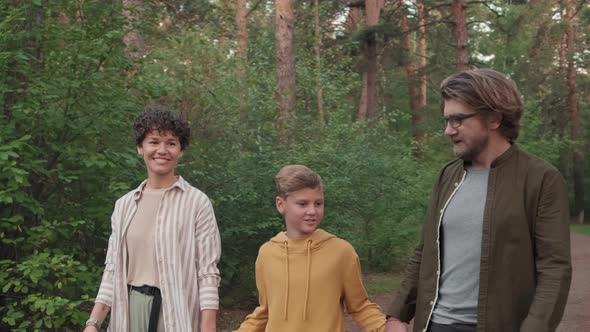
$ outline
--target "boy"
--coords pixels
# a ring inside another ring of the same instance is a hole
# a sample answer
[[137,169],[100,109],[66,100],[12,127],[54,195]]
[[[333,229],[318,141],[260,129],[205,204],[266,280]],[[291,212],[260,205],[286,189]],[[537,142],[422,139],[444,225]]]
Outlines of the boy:
[[353,247],[346,241],[318,228],[324,216],[324,197],[321,177],[309,168],[299,165],[289,165],[280,170],[275,179],[277,192],[276,207],[285,220],[286,232],[281,232],[260,248],[256,263],[256,282],[259,294],[259,306],[248,316],[236,332],[274,331],[289,332],[313,331],[324,332],[344,332],[343,303],[354,319],[360,323],[366,331],[383,331],[386,320],[378,305],[370,302],[362,282],[359,259]]

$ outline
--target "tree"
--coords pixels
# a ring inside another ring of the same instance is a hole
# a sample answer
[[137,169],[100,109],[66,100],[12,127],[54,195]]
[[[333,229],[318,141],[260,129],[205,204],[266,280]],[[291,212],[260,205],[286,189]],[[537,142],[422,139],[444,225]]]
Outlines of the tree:
[[237,0],[236,17],[236,35],[237,43],[238,77],[240,89],[239,93],[240,97],[239,102],[239,109],[241,122],[244,123],[247,118],[248,106],[248,47],[248,19],[247,0]]
[[405,66],[406,76],[408,88],[408,94],[411,117],[412,129],[414,140],[419,144],[415,154],[418,158],[422,156],[421,145],[423,140],[423,136],[421,133],[421,125],[423,121],[420,107],[421,105],[421,100],[416,93],[417,81],[417,75],[415,67],[412,60],[411,51],[411,46],[410,29],[406,11],[404,6],[403,11],[400,17],[400,24],[403,36],[403,48],[406,54],[405,61],[406,61]]
[[417,0],[418,24],[418,49],[420,81],[419,108],[419,112],[423,113],[425,110],[427,102],[427,77],[426,73],[427,57],[426,23],[426,11],[425,0]]
[[573,0],[566,0],[566,17],[567,22],[566,41],[567,65],[568,110],[569,110],[571,130],[571,139],[574,143],[573,152],[573,168],[574,196],[574,215],[578,223],[584,223],[584,164],[583,148],[584,144],[581,134],[581,118],[578,107],[578,102],[576,80],[576,69],[575,58],[576,28],[575,5]]
[[346,23],[346,28],[348,32],[352,32],[356,30],[362,20],[362,16],[360,8],[360,5],[356,3],[351,3],[347,6],[349,7]]
[[127,48],[127,54],[132,59],[138,59],[145,55],[146,47],[143,36],[137,28],[138,23],[140,22],[143,8],[143,0],[123,0],[123,12],[129,23],[127,33],[124,35],[123,40]]
[[467,18],[466,12],[467,10],[467,4],[466,0],[453,0],[454,26],[454,30],[456,42],[456,69],[460,71],[469,70],[469,58],[468,41]]
[[363,83],[362,93],[357,116],[358,120],[364,120],[373,117],[377,114],[379,92],[378,71],[378,61],[377,44],[378,40],[376,30],[371,28],[379,24],[380,13],[384,4],[384,0],[365,0],[365,12],[367,31],[364,43],[364,60]]
[[322,71],[321,59],[322,41],[322,32],[320,20],[321,9],[320,7],[319,0],[314,0],[314,5],[315,13],[314,11],[315,43],[315,48],[314,46],[316,65],[316,88],[317,104],[320,126],[323,127],[326,121],[325,116],[325,112],[323,104],[323,93],[321,73]]
[[296,104],[296,88],[295,65],[294,40],[294,26],[295,22],[294,9],[294,0],[275,0],[275,31],[276,53],[277,91],[277,95],[279,112],[278,119],[279,139],[281,143],[289,143],[291,139],[289,132],[289,126],[294,115]]

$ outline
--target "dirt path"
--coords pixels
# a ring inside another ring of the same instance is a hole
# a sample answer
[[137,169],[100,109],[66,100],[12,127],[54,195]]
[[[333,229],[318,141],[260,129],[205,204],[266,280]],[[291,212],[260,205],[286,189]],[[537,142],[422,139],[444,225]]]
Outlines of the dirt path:
[[573,276],[572,282],[564,316],[560,325],[557,330],[559,332],[579,332],[590,331],[590,237],[585,235],[572,232],[571,237]]
[[[565,313],[561,323],[556,332],[585,332],[590,331],[590,237],[585,235],[572,232],[571,237],[572,262],[573,266],[573,277],[567,304],[565,309]],[[391,298],[391,294],[385,294],[376,297],[374,301],[384,309],[389,305]],[[353,321],[347,316],[346,323],[346,332],[362,332],[362,329]]]

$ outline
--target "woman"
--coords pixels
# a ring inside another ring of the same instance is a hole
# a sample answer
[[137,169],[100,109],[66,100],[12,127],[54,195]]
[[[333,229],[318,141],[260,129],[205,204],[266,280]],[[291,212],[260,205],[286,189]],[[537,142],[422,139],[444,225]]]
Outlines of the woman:
[[112,232],[109,241],[104,273],[93,310],[86,324],[85,332],[98,331],[107,314],[111,312],[109,331],[157,332],[168,331],[194,331],[209,332],[215,331],[218,302],[219,271],[217,267],[221,251],[219,234],[212,206],[206,195],[175,174],[175,168],[189,142],[190,129],[187,123],[175,114],[159,108],[150,108],[141,114],[134,123],[134,131],[138,154],[142,155],[147,169],[148,178],[140,184],[138,188],[126,194],[117,201],[111,218]]

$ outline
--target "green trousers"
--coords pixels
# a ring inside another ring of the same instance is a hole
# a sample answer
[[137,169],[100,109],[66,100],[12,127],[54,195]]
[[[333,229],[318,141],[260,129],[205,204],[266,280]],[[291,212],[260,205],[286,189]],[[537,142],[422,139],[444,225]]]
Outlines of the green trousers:
[[[129,304],[130,332],[148,332],[149,321],[153,298],[152,296],[143,294],[132,289],[129,293]],[[165,332],[162,314],[162,310],[160,310],[157,332]]]

